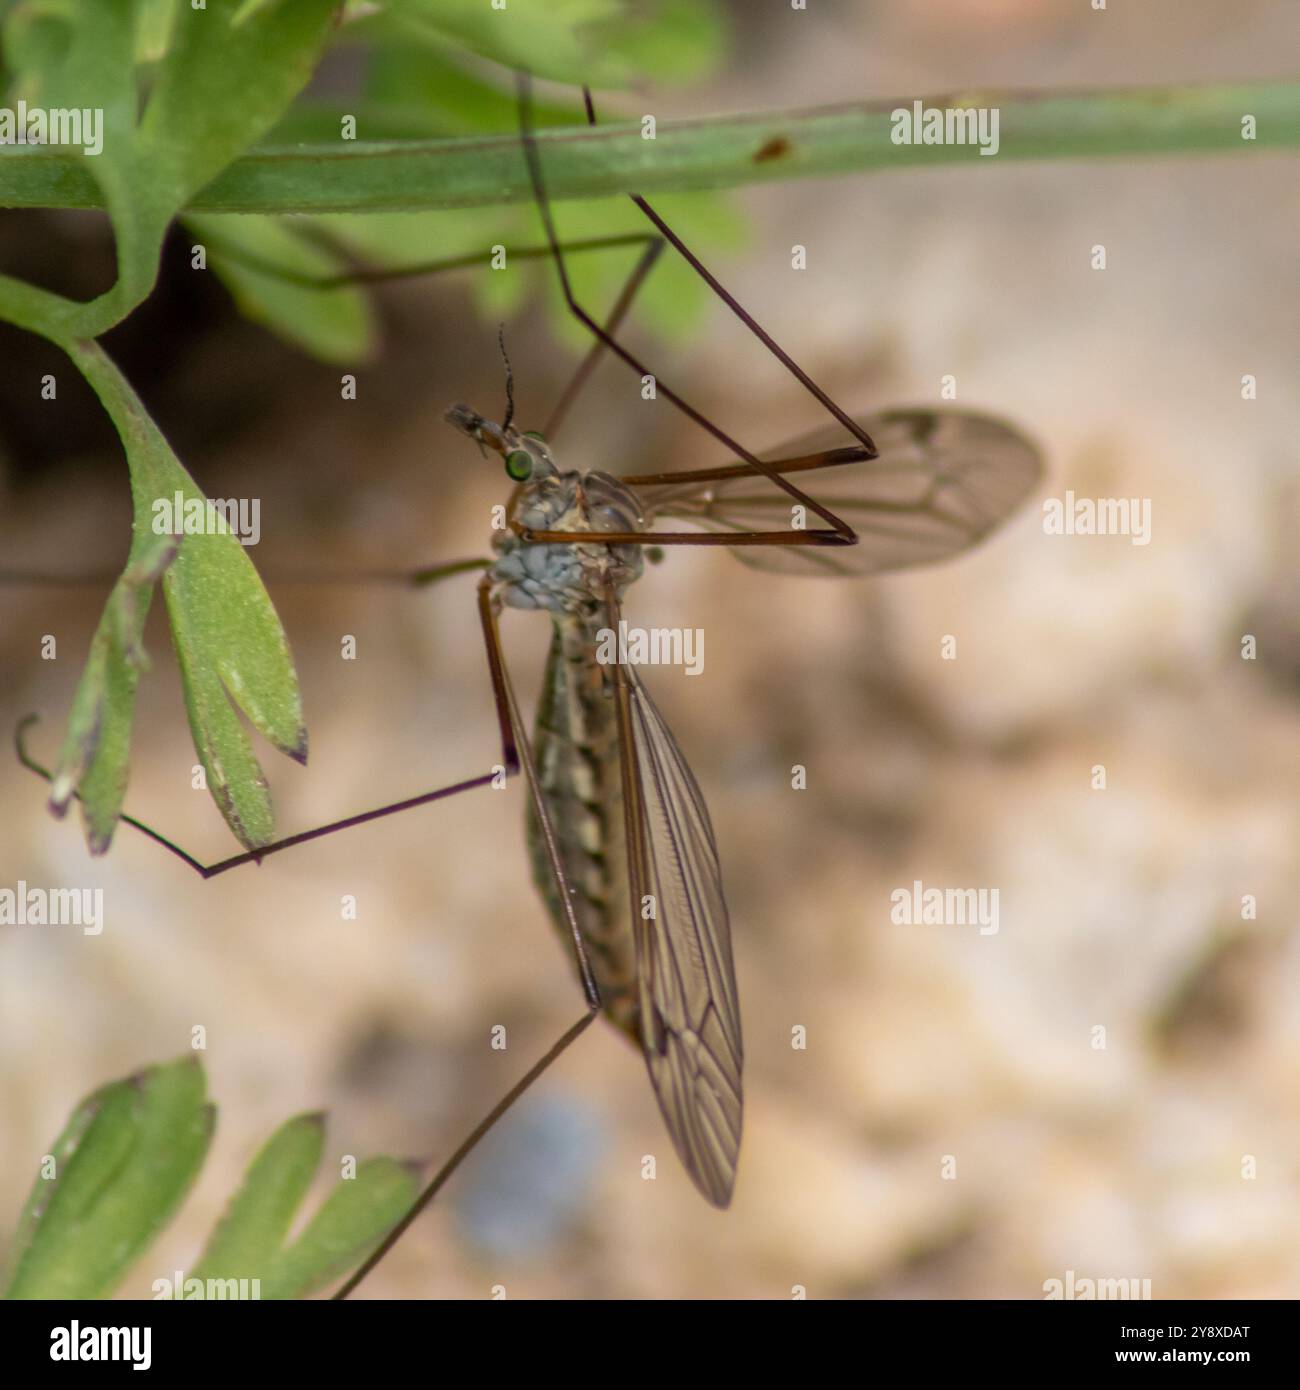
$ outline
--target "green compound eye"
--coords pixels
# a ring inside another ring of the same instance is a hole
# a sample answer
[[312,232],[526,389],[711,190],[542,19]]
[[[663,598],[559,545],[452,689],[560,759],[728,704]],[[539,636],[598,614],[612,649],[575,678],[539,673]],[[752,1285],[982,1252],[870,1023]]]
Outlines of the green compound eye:
[[545,438],[543,434],[537,431],[524,431],[524,437],[534,439],[544,444],[545,442]]
[[506,455],[505,465],[508,476],[512,479],[519,482],[527,481],[531,474],[533,466],[531,455],[527,451],[521,450],[513,450]]

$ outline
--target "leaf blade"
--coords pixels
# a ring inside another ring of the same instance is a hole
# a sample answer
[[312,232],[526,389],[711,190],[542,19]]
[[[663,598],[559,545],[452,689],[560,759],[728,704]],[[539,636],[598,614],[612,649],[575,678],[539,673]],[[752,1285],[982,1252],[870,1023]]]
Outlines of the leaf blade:
[[111,1292],[173,1216],[203,1165],[215,1124],[215,1108],[207,1103],[204,1076],[195,1058],[188,1057],[98,1089],[81,1103],[54,1145],[55,1175],[48,1179],[38,1177],[24,1212],[12,1275],[4,1296],[9,1299],[100,1298]]
[[[306,762],[307,740],[298,681],[287,639],[269,597],[243,546],[197,487],[116,367],[95,343],[77,343],[72,354],[113,419],[127,453],[134,507],[133,540],[128,570],[157,545],[157,524],[166,517],[155,504],[166,502],[175,516],[197,514],[213,528],[202,534],[186,534],[162,579],[194,744],[206,772],[209,791],[240,842],[251,849],[273,837],[274,821],[264,774],[236,712],[236,706],[275,747],[300,762]],[[112,715],[129,738],[129,712],[122,708]],[[100,845],[106,849],[112,826],[100,829]]]
[[339,1180],[300,1238],[279,1256],[263,1286],[263,1298],[301,1298],[337,1280],[364,1258],[408,1211],[419,1192],[419,1178],[414,1168],[393,1158],[381,1157],[360,1162],[353,1178]]
[[191,1273],[197,1279],[249,1279],[262,1276],[278,1256],[294,1216],[308,1190],[320,1161],[324,1143],[324,1117],[318,1114],[296,1116],[275,1132],[255,1157]]

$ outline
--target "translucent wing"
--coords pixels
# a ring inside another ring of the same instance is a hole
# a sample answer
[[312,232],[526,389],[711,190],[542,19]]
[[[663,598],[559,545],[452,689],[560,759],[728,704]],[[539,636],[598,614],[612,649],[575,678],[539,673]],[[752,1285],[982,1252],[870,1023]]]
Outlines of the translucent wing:
[[[1009,424],[988,415],[952,409],[894,409],[861,419],[880,450],[878,458],[862,460],[859,451],[844,448],[845,432],[836,424],[783,447],[772,459],[830,452],[822,468],[799,472],[798,483],[856,529],[861,539],[856,547],[771,546],[737,547],[732,553],[744,563],[763,570],[801,575],[861,575],[939,562],[971,548],[1015,510],[1036,486],[1043,468],[1037,448]],[[685,519],[713,532],[774,530],[791,524],[791,500],[767,480],[754,474],[721,480],[707,479],[637,488],[648,515]]]
[[[632,795],[625,795],[633,928],[636,940],[641,1043],[654,1089],[679,1158],[701,1192],[714,1206],[728,1206],[734,1185],[742,1124],[742,1039],[727,910],[722,890],[720,866],[709,815],[699,788],[677,744],[632,667],[616,667],[620,684],[619,719],[620,746]],[[653,917],[642,909],[647,897],[653,902]]]

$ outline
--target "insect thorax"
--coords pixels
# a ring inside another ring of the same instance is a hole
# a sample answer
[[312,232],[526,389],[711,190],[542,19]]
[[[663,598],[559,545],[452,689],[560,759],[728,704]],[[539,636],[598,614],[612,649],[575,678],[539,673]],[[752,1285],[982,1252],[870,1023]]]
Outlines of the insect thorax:
[[[636,545],[528,543],[509,530],[497,534],[494,543],[498,556],[490,572],[505,605],[520,608],[539,608],[558,613],[593,614],[611,588],[617,598],[643,571],[642,546]],[[521,485],[510,516],[531,531],[590,532],[624,532],[644,530],[645,518],[634,494],[616,478],[602,472],[555,471]]]

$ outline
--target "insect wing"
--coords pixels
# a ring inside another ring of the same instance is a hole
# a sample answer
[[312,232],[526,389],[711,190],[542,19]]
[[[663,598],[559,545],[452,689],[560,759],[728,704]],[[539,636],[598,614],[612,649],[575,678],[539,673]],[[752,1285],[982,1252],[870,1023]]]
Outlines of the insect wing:
[[[1005,519],[1034,489],[1042,473],[1041,456],[1033,444],[1008,423],[981,413],[941,409],[895,409],[862,419],[880,450],[878,458],[845,462],[844,431],[835,425],[781,448],[779,457],[805,456],[826,450],[824,477],[806,482],[821,502],[855,528],[860,542],[852,547],[775,546],[735,548],[736,558],[758,569],[789,574],[835,576],[862,575],[935,563],[968,550]],[[648,514],[685,519],[713,532],[774,530],[792,523],[791,502],[752,472],[749,476],[647,488],[641,495]]]
[[652,1083],[679,1158],[704,1196],[716,1206],[728,1206],[734,1185],[742,1124],[742,1038],[727,909],[722,888],[719,858],[706,804],[682,752],[633,668],[620,666],[620,748],[635,785],[634,795],[626,798],[633,927],[636,939],[641,1042]]

